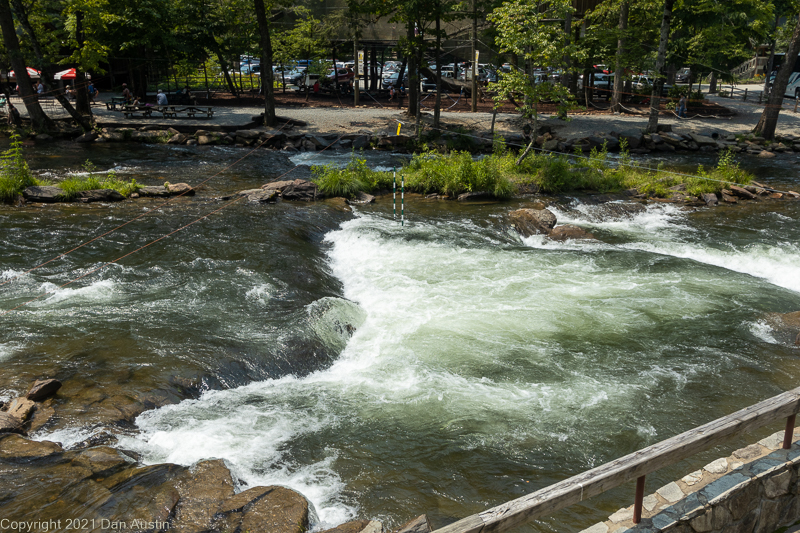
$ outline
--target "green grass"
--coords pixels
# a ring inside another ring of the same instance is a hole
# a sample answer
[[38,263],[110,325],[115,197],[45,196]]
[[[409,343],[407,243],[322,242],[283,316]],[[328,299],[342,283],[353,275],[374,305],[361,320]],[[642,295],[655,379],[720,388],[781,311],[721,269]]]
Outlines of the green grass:
[[111,171],[104,177],[94,175],[83,177],[75,177],[69,178],[58,183],[56,185],[65,191],[64,195],[66,199],[74,199],[82,191],[100,189],[112,189],[118,192],[123,196],[127,198],[133,193],[138,191],[142,186],[133,179],[126,181],[118,179],[113,171]]
[[[611,161],[605,149],[593,150],[588,157],[574,157],[564,154],[532,154],[519,165],[515,164],[518,154],[503,150],[476,160],[467,152],[453,152],[446,154],[427,152],[415,155],[408,165],[401,170],[407,191],[425,194],[434,193],[454,197],[466,192],[485,191],[498,198],[512,197],[521,185],[535,184],[542,193],[556,194],[579,191],[610,193],[633,189],[653,197],[670,197],[675,191],[669,188],[684,184],[687,195],[699,196],[703,193],[716,193],[732,184],[744,185],[750,183],[752,176],[738,167],[731,152],[722,152],[718,165],[709,171],[701,166],[694,171],[672,172],[665,168],[647,169],[634,164],[624,146],[619,160]],[[331,166],[312,168],[315,181],[325,195],[351,197],[360,191],[371,192],[390,189],[392,185],[392,173],[369,170],[365,161],[354,154],[346,169],[337,169]]]

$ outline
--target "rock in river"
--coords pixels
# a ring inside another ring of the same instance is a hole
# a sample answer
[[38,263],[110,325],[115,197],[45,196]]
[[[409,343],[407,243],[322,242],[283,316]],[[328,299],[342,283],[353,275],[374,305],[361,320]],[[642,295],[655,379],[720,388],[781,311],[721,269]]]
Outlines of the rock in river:
[[547,209],[535,209],[525,208],[511,212],[509,215],[510,220],[519,233],[524,237],[540,234],[548,235],[557,222],[556,216]]

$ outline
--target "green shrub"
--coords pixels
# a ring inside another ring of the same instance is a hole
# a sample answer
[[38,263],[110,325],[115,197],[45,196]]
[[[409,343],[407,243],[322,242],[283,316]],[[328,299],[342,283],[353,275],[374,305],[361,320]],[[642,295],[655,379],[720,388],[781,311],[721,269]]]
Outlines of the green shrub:
[[368,167],[365,160],[357,157],[354,152],[347,166],[343,169],[339,169],[331,165],[321,166],[312,166],[313,181],[317,184],[320,191],[328,196],[354,197],[359,191],[372,191],[391,187],[391,177],[387,178],[388,173],[375,171]]
[[9,149],[3,152],[0,156],[0,201],[7,202],[12,202],[25,188],[38,184],[37,180],[32,175],[23,154],[21,140],[18,134],[14,133],[11,136],[11,145]]

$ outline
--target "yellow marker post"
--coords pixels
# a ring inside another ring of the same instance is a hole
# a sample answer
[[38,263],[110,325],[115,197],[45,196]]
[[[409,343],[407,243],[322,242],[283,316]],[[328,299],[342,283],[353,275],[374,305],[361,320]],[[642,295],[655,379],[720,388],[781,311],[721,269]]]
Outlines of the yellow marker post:
[[400,133],[401,128],[402,124],[403,123],[398,123],[398,125],[396,135],[399,135]]

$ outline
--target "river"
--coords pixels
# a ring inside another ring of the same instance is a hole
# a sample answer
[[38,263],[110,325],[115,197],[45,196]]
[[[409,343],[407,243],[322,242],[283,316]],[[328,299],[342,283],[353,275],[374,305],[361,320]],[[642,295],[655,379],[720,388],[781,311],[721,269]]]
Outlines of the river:
[[[30,166],[41,176],[62,176],[87,160],[147,185],[198,181],[223,170],[193,198],[181,199],[30,273],[23,272],[158,205],[160,201],[142,200],[103,205],[0,206],[0,282],[16,278],[0,287],[0,312],[51,290],[46,296],[0,318],[0,399],[10,398],[38,376],[57,377],[70,387],[138,397],[171,390],[174,402],[140,414],[132,427],[111,426],[120,447],[138,452],[145,463],[171,462],[188,465],[206,457],[224,458],[242,485],[281,484],[300,491],[312,503],[314,527],[322,529],[354,518],[374,518],[394,526],[425,512],[436,527],[543,487],[793,387],[800,377],[798,349],[775,336],[764,319],[766,313],[800,311],[800,202],[760,202],[734,207],[686,210],[671,204],[651,204],[639,213],[614,212],[580,198],[564,198],[552,207],[560,222],[578,224],[597,235],[598,243],[553,243],[537,237],[522,239],[507,228],[502,215],[526,201],[469,204],[408,198],[404,227],[393,216],[390,196],[346,214],[329,204],[236,204],[69,286],[58,287],[223,205],[212,198],[261,185],[282,173],[264,153],[232,148],[56,144],[28,149]],[[531,531],[579,531],[632,502],[633,487],[625,486],[524,528]],[[38,432],[36,438],[74,444],[103,427],[103,414],[90,406]],[[743,160],[761,181],[778,188],[800,187],[800,168],[794,158],[775,161]],[[648,493],[721,455],[712,451],[648,477]],[[399,156],[369,155],[370,165],[386,168],[403,161]],[[174,383],[190,381],[197,391],[187,399],[174,398]],[[347,156],[305,156],[294,163],[342,162]],[[714,163],[697,155],[681,163]]]

